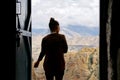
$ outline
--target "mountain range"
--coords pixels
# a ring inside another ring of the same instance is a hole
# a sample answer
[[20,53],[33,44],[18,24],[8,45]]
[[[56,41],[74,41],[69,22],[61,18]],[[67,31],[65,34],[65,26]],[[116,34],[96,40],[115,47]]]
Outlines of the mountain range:
[[[71,35],[71,36],[76,35],[73,33],[76,33],[82,36],[98,36],[99,34],[99,27],[90,27],[82,26],[74,25],[70,25],[67,27],[61,27],[61,31],[60,32]],[[50,33],[50,32],[48,28],[41,28],[37,29],[33,28],[32,31],[33,35],[37,35],[38,34],[42,35]]]
[[[77,26],[73,25],[68,26],[70,27],[61,27],[60,30],[60,34],[64,34],[69,45],[93,45],[91,46],[95,45],[93,46],[99,46],[99,28],[97,27],[91,27],[79,26],[75,25]],[[49,29],[40,28],[38,29],[34,29],[33,27],[32,31],[32,35],[34,36],[39,35],[40,36],[44,36],[50,33]]]

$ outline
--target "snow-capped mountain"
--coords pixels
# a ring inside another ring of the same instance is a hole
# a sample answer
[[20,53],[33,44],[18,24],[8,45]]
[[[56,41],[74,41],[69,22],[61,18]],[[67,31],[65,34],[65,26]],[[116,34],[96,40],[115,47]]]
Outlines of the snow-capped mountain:
[[60,33],[65,35],[67,38],[71,38],[80,37],[81,35],[80,34],[76,32],[66,28],[62,28],[60,32]]

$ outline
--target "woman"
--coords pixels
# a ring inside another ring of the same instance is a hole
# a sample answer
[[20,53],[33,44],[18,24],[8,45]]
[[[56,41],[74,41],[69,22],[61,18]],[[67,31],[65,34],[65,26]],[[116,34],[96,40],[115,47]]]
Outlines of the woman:
[[49,24],[49,26],[51,33],[46,36],[42,39],[41,52],[37,61],[35,62],[34,67],[37,68],[39,64],[39,63],[43,58],[45,55],[45,58],[43,66],[45,71],[46,79],[49,80],[53,80],[55,75],[55,79],[58,80],[62,80],[63,78],[65,67],[64,53],[67,53],[68,47],[65,36],[63,34],[59,34],[60,29],[59,24],[56,20],[53,19],[55,18],[51,18]]

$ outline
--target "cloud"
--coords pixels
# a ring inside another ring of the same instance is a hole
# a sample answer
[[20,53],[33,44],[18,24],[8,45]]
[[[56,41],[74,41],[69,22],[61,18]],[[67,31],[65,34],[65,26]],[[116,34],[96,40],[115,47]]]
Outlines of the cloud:
[[99,0],[32,0],[32,22],[33,28],[41,28],[39,27],[47,28],[48,26],[49,21],[50,17],[54,17],[60,24],[61,27],[68,27],[70,25],[82,25],[90,27],[99,27]]

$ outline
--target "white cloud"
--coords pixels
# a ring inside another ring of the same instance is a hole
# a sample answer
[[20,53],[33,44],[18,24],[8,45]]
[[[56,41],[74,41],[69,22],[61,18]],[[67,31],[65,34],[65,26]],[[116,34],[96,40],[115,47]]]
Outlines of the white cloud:
[[54,17],[60,24],[61,28],[62,27],[70,25],[82,25],[90,27],[99,27],[99,0],[32,0],[32,22],[33,26],[32,26],[33,28],[42,27],[47,28],[48,26],[49,21],[50,17]]

